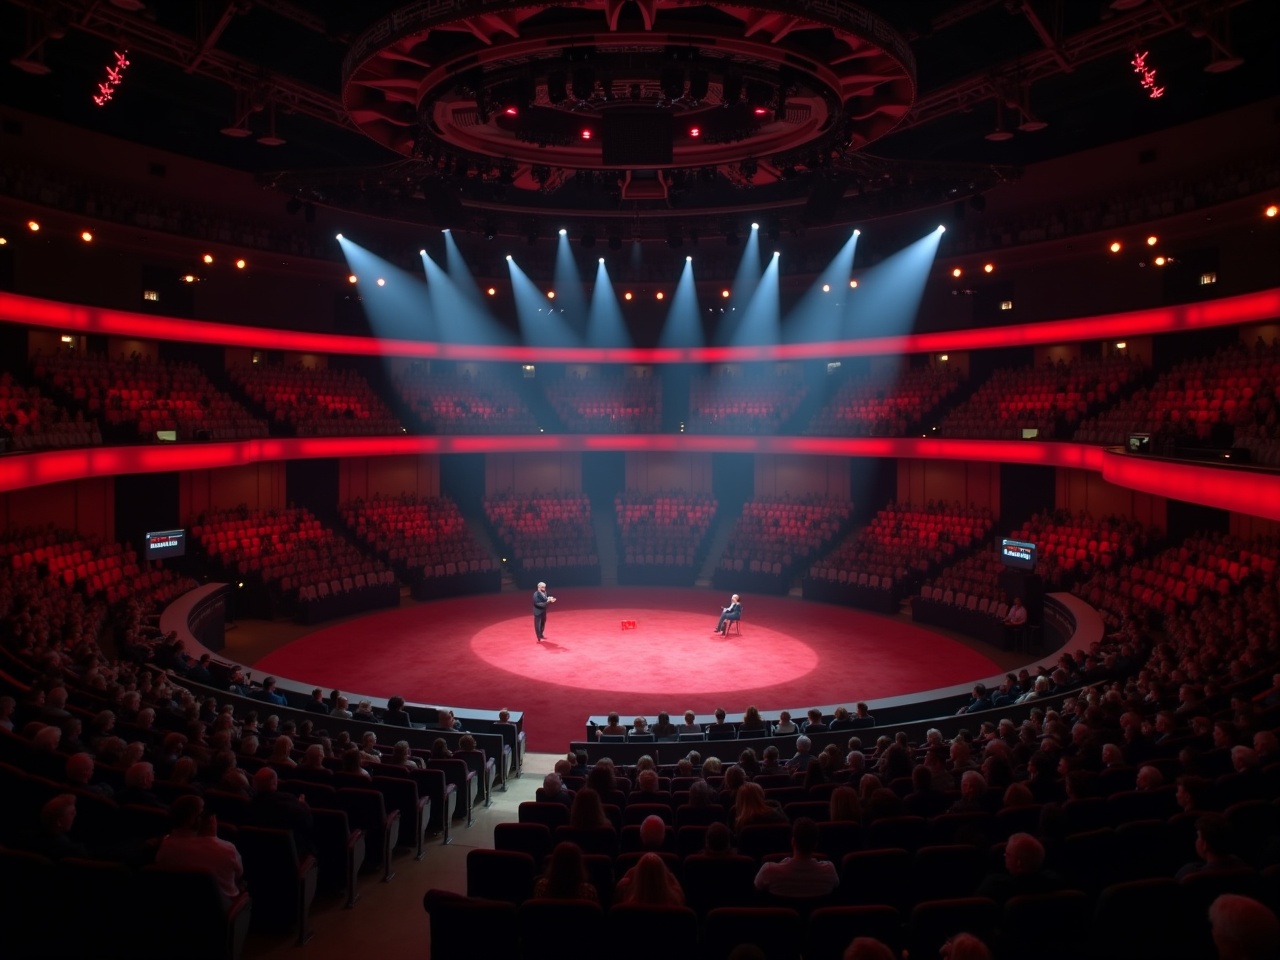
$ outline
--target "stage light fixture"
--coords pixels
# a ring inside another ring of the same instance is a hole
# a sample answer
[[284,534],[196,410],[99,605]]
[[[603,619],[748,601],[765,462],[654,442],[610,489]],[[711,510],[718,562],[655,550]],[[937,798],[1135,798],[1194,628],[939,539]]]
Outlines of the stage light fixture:
[[419,255],[422,256],[426,256],[426,252],[425,248],[419,250]]
[[512,256],[509,254],[505,256],[505,260],[509,262],[512,261]]
[[699,138],[701,133],[700,128],[695,126],[689,129],[689,136],[692,138]]
[[547,291],[547,299],[555,299],[556,294],[554,290]]
[[659,291],[655,294],[655,298],[660,301],[664,299],[664,294],[662,291]]
[[686,260],[687,264],[692,262],[692,258],[691,254],[686,256]]
[[765,116],[768,112],[768,110],[762,107],[757,107],[753,109],[754,116]]
[[196,279],[194,275],[188,274],[182,277],[183,282],[189,283],[194,283]]
[[1118,241],[1113,241],[1109,246],[1110,252],[1114,253],[1118,253],[1122,248],[1122,244]]
[[1265,208],[1264,215],[1269,218],[1275,218],[1280,211],[1280,205],[1272,204]]
[[853,231],[853,236],[857,237],[861,235],[861,233],[860,229],[855,228]]
[[957,266],[952,269],[951,274],[952,278],[960,278],[963,274],[963,269]]
[[759,228],[759,224],[755,222],[751,223],[751,225],[752,231],[757,231]]
[[779,258],[780,256],[780,251],[775,250],[773,253],[773,257],[775,258]]
[[378,277],[376,282],[379,287],[382,287],[386,285],[386,281],[385,278]]
[[988,274],[993,273],[995,268],[993,263],[989,262],[983,265],[983,271]]
[[949,355],[944,353],[939,355],[938,358],[940,362],[949,362]]
[[946,226],[940,223],[936,229],[938,233],[942,233],[946,232]]
[[561,227],[558,232],[559,236],[563,237],[567,236],[567,229]]
[[354,284],[358,282],[358,277],[354,274],[350,274],[347,278],[349,284]]
[[27,225],[28,229],[32,232],[38,232],[40,229],[40,225],[38,221],[34,220],[28,220]]
[[1118,350],[1123,350],[1127,348],[1127,341],[1120,341],[1115,343],[1115,348]]
[[1158,237],[1155,235],[1151,235],[1147,237],[1146,242],[1148,246],[1155,246],[1158,241]]
[[340,241],[344,239],[343,234],[338,232],[335,236],[336,239]]
[[730,291],[727,289],[722,289],[721,294],[722,298],[727,299],[730,297]]
[[591,130],[588,128],[583,128],[581,131],[581,140],[590,140],[592,136]]
[[0,246],[8,245],[7,244],[8,242],[6,237],[0,236]]
[[214,259],[212,254],[206,253],[201,258],[203,263],[208,264],[212,264]]
[[830,284],[824,283],[821,288],[823,293],[829,293],[831,288],[830,289]]
[[490,287],[486,289],[489,296],[495,296],[497,291],[495,287]]
[[1163,256],[1157,256],[1154,260],[1155,266],[1164,266],[1168,260]]
[[605,262],[605,258],[601,257],[599,258],[598,259],[598,264],[603,265]]
[[80,237],[84,242],[92,242],[93,238],[93,234],[90,231],[86,230],[81,232]]
[[624,293],[624,300],[629,301],[633,299],[633,295],[632,292],[628,291]]
[[242,258],[235,260],[235,267],[238,269],[244,269],[247,265],[245,260]]
[[852,279],[848,282],[851,289],[855,289],[860,285],[857,279]]

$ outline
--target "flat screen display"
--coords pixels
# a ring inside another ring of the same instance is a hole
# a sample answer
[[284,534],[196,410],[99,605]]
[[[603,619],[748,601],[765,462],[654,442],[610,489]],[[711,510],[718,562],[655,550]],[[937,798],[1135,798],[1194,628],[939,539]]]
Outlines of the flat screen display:
[[1127,449],[1129,453],[1144,454],[1150,453],[1151,441],[1151,437],[1149,433],[1135,433],[1128,435],[1127,441]]
[[180,529],[163,531],[149,532],[145,535],[145,546],[144,554],[147,560],[156,560],[171,557],[179,557],[185,555],[185,529]]
[[1004,564],[1011,567],[1027,570],[1034,570],[1036,563],[1036,545],[1032,543],[1008,539],[1001,539],[1001,559]]

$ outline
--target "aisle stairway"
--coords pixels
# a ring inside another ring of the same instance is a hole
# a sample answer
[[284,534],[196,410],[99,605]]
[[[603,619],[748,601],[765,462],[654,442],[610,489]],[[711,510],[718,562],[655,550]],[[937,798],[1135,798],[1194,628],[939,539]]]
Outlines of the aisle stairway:
[[595,533],[597,553],[600,564],[601,587],[617,586],[618,556],[615,516],[613,503],[593,500],[591,506],[592,520]]
[[727,510],[722,503],[719,509],[708,540],[707,551],[695,583],[699,587],[710,587],[714,573],[727,545],[735,523],[742,511],[742,505],[738,504],[736,509]]

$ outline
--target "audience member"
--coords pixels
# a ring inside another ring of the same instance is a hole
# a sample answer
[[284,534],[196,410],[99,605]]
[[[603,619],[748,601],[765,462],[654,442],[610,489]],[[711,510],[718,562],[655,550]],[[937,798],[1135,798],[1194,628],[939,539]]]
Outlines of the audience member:
[[589,882],[586,867],[581,850],[575,842],[561,842],[556,846],[547,860],[546,870],[535,883],[533,897],[537,899],[566,899],[598,901],[599,895],[594,885]]
[[809,817],[799,817],[792,826],[792,857],[780,861],[763,863],[754,881],[757,890],[765,891],[775,896],[790,898],[814,898],[830,895],[840,883],[837,867],[829,861],[814,859],[813,855],[817,845],[819,833],[817,824]]
[[162,841],[156,853],[156,864],[208,873],[214,878],[222,895],[229,901],[239,894],[244,872],[240,854],[233,844],[218,837],[216,816],[203,817],[204,803],[199,796],[190,795],[177,798],[170,809],[174,827]]

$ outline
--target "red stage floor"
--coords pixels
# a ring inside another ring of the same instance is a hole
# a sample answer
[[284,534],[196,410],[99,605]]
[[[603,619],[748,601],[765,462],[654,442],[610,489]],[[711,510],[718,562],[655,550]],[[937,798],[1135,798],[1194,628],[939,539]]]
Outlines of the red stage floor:
[[[262,658],[254,669],[319,686],[381,696],[401,695],[410,701],[489,709],[523,709],[530,750],[558,752],[582,734],[587,716],[616,710],[624,716],[712,712],[718,705],[735,713],[754,703],[766,712],[897,696],[985,677],[1001,671],[990,659],[960,643],[904,621],[841,607],[776,597],[745,597],[741,637],[720,638],[712,633],[720,608],[728,599],[713,591],[660,587],[554,590],[559,600],[550,610],[544,644],[535,643],[530,598],[522,592],[460,598],[404,607],[317,630]],[[620,630],[621,619],[636,620],[635,630]]]

